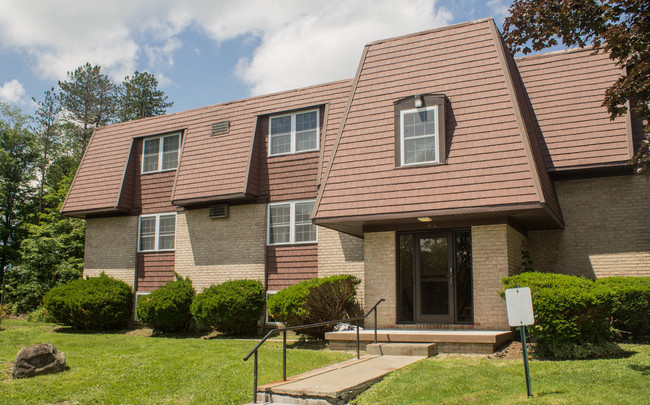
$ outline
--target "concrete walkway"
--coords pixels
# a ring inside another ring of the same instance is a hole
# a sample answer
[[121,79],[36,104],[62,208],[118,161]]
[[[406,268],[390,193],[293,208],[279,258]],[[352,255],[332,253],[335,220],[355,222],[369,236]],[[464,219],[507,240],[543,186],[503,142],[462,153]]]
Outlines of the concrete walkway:
[[425,356],[411,356],[393,355],[375,356],[367,355],[359,359],[350,360],[288,378],[287,381],[279,381],[258,387],[258,403],[265,404],[275,403],[317,405],[345,404],[376,382],[380,380],[388,373],[425,358]]

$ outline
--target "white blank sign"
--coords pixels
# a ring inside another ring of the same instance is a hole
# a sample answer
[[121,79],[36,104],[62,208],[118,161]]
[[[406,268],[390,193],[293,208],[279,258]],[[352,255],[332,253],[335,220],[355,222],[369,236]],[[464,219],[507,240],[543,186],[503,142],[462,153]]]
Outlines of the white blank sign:
[[519,288],[507,289],[505,292],[506,303],[507,307],[508,321],[510,326],[515,326],[530,325],[534,324],[534,319],[531,293],[530,288],[525,287]]

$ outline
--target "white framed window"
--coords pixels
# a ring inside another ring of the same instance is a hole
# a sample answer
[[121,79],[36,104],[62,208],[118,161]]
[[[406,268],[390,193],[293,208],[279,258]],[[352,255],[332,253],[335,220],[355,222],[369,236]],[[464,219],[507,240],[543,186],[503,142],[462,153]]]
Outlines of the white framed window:
[[138,252],[157,251],[173,251],[175,248],[175,235],[176,213],[163,213],[161,214],[141,215],[139,225],[139,237]]
[[273,156],[311,151],[317,151],[319,148],[319,110],[316,109],[269,117],[269,156]]
[[440,155],[438,137],[438,106],[430,106],[432,107],[419,108],[408,110],[404,110],[400,112],[400,146],[401,156],[401,166],[428,163],[438,163]]
[[317,227],[311,222],[310,217],[315,201],[309,200],[307,201],[302,201],[274,203],[268,205],[268,245],[313,243],[317,241]]
[[179,159],[180,145],[180,133],[175,134],[146,138],[143,141],[142,164],[142,173],[149,173],[173,170],[177,168]]

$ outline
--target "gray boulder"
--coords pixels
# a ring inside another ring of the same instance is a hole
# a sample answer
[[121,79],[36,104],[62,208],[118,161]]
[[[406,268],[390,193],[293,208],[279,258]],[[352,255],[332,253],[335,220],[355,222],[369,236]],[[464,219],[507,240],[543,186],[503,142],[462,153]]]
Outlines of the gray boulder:
[[45,343],[34,345],[20,350],[17,355],[13,366],[12,373],[13,378],[25,378],[45,374],[63,372],[66,368],[65,353],[58,350],[50,343]]

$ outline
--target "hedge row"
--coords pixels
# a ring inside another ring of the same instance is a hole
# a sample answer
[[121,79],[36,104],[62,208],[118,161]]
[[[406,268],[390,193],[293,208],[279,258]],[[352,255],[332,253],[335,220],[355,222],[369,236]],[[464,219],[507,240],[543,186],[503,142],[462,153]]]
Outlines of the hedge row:
[[620,349],[614,342],[618,332],[639,340],[647,339],[649,330],[648,318],[650,305],[650,278],[629,278],[615,277],[593,281],[582,278],[557,274],[529,272],[503,279],[504,290],[517,286],[531,288],[535,318],[535,323],[529,330],[535,346],[535,354],[541,357],[574,358],[600,357],[619,353]]
[[[177,276],[175,281],[170,282],[149,294],[139,298],[136,314],[138,320],[158,331],[165,332],[177,332],[187,330],[194,326],[195,320],[202,326],[216,329],[228,334],[241,334],[253,332],[263,306],[263,288],[260,282],[249,280],[230,281],[207,289],[201,294],[196,295],[190,279]],[[126,327],[131,319],[133,298],[131,288],[127,283],[114,279],[103,274],[98,277],[77,280],[62,286],[55,287],[46,294],[43,307],[47,316],[52,318],[55,322],[81,329],[100,330],[108,330]]]
[[[188,330],[196,325],[217,330],[230,335],[242,335],[254,332],[264,304],[264,290],[260,281],[246,280],[235,280],[211,286],[197,296],[190,279],[176,276],[176,280],[168,283],[147,295],[139,297],[136,312],[137,319],[155,330],[165,332],[176,332]],[[56,322],[82,329],[104,330],[126,327],[131,316],[133,298],[130,286],[124,282],[116,280],[103,274],[99,277],[77,280],[63,286],[53,288],[46,296],[44,302],[45,315],[53,318]],[[341,275],[309,280],[283,290],[272,296],[268,303],[270,314],[278,320],[292,326],[357,316],[362,312],[356,301],[356,288],[360,281],[353,276]],[[308,335],[322,337],[324,332],[333,328],[334,324],[305,330]]]

